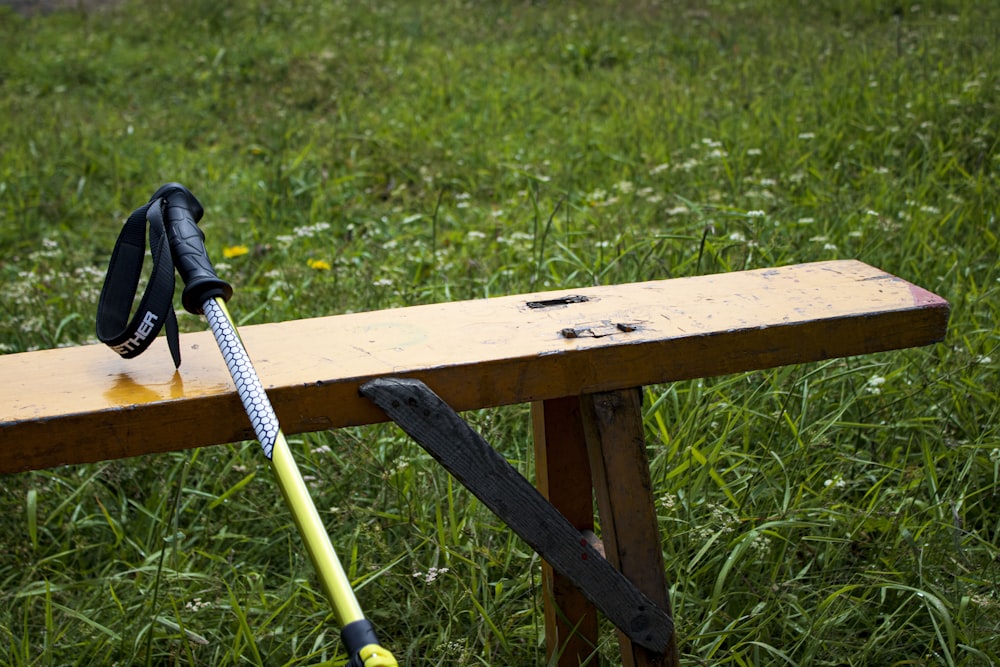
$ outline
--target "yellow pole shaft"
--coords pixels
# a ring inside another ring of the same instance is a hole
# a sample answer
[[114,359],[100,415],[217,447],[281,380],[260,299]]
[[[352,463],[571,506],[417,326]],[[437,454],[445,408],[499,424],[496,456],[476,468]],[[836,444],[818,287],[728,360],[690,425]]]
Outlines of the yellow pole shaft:
[[272,467],[318,576],[323,590],[332,605],[341,627],[357,620],[362,620],[364,616],[349,581],[313,502],[283,434],[279,431],[272,454]]

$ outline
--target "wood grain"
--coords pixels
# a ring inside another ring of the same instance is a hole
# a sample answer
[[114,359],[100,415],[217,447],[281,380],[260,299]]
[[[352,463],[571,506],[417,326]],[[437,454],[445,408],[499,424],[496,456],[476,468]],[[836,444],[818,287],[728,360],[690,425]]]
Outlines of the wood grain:
[[[581,396],[580,403],[594,488],[600,517],[601,536],[608,560],[668,614],[672,615],[644,436],[640,388]],[[675,638],[672,634],[666,647],[654,651],[633,642],[626,636],[619,637],[623,667],[679,667],[679,657]]]
[[[863,263],[847,260],[625,285],[596,287],[404,308],[243,327],[240,333],[287,434],[382,421],[385,415],[357,394],[360,384],[381,376],[406,376],[424,379],[457,411],[603,391],[923,345],[943,339],[950,307],[944,300],[912,284]],[[123,360],[102,345],[0,355],[0,473],[123,457],[249,439],[254,436],[210,332],[181,335],[183,365],[176,373],[162,339],[136,360]],[[237,296],[229,305],[234,314],[252,308]]]

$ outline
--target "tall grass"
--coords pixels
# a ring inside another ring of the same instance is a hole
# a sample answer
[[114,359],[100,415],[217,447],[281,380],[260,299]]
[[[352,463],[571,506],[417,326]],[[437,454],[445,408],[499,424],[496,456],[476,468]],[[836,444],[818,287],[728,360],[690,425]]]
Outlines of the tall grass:
[[[0,350],[10,352],[91,342],[97,294],[120,221],[164,181],[183,181],[206,203],[205,233],[218,269],[236,285],[233,311],[242,324],[571,286],[666,278],[833,258],[857,257],[949,298],[953,309],[947,342],[932,347],[647,388],[647,436],[680,643],[687,665],[1000,665],[1000,437],[998,433],[998,126],[1000,11],[992,2],[674,2],[217,2],[182,0],[72,10],[25,18],[0,8]],[[252,443],[4,477],[0,494],[0,664],[342,664],[336,629],[271,478]],[[363,605],[405,664],[544,665],[537,557],[394,428],[383,426],[295,437],[293,445]],[[527,475],[533,475],[527,412],[523,406],[468,415],[483,434]],[[617,645],[609,628],[599,652],[613,663]],[[194,317],[182,316],[182,328],[204,328]]]

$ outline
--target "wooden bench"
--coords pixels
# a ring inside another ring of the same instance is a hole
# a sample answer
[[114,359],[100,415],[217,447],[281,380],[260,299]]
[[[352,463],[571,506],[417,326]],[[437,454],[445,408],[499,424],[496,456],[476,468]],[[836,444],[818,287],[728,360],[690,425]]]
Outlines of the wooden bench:
[[[586,288],[361,313],[244,327],[240,331],[287,434],[387,421],[386,414],[358,393],[360,385],[385,376],[421,379],[457,411],[531,402],[534,425],[537,487],[580,531],[594,528],[593,500],[596,496],[607,559],[668,612],[669,602],[636,387],[924,345],[943,340],[949,312],[948,302],[926,290],[860,262],[847,260],[625,285]],[[176,372],[162,340],[139,359],[124,361],[102,346],[85,346],[0,356],[0,472],[14,472],[240,441],[254,436],[210,332],[182,335],[183,366]],[[596,612],[571,584],[544,567],[546,630],[549,651],[561,650],[558,665],[576,665],[592,652],[597,636]],[[621,636],[624,665],[676,665],[676,646],[656,655]]]

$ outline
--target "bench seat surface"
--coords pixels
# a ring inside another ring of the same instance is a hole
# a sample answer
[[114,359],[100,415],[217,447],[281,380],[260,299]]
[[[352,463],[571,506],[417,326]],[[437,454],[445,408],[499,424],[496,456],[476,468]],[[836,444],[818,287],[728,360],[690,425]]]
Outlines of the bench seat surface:
[[[242,327],[241,334],[287,434],[386,421],[385,415],[357,393],[360,384],[385,375],[420,378],[458,411],[744,371],[930,344],[943,339],[950,307],[945,300],[917,286],[858,261],[842,260],[722,274],[409,307]],[[11,472],[252,439],[253,434],[211,333],[206,331],[181,335],[183,365],[175,372],[165,342],[158,339],[142,357],[125,361],[101,344],[0,356],[0,472]],[[241,306],[238,297],[230,305],[236,316]]]

